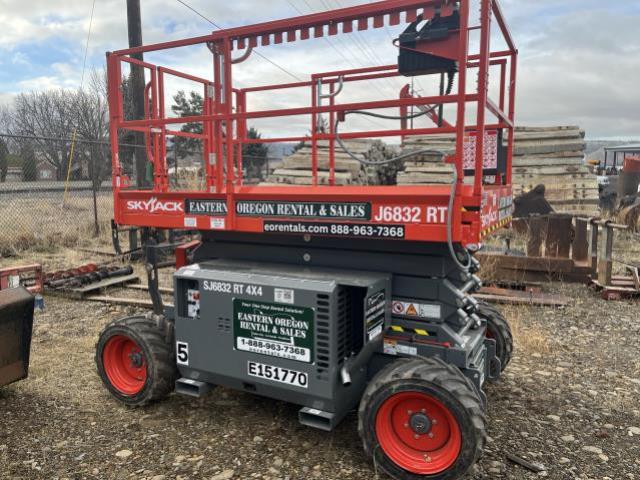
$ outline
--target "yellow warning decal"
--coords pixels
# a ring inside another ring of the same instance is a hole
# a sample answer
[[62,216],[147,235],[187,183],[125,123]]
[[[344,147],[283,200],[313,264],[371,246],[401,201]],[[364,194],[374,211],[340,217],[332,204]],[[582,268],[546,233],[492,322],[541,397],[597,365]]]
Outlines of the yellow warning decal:
[[502,220],[496,224],[482,231],[481,232],[481,236],[485,236],[503,227],[513,220],[511,216],[509,216]]
[[427,330],[423,329],[416,329],[406,328],[399,326],[391,326],[391,330],[394,332],[403,333],[413,333],[420,336],[429,336],[429,332]]

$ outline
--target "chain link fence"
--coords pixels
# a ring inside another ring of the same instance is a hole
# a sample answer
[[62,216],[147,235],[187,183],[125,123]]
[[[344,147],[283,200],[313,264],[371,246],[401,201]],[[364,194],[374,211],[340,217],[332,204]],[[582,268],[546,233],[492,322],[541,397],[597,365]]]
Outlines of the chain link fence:
[[[111,185],[111,158],[110,145],[105,141],[80,139],[76,140],[0,133],[0,256],[10,256],[17,251],[38,248],[47,249],[110,242],[110,223],[113,216],[113,193]],[[191,144],[170,144],[166,150],[171,190],[204,190],[204,162],[201,145],[192,142]],[[136,185],[135,158],[141,154],[147,162],[146,147],[127,142],[135,139],[124,138],[120,145],[120,157],[122,165],[132,184]],[[279,159],[244,155],[244,183],[257,183],[266,176],[270,163]],[[148,167],[146,183],[152,183],[152,170]]]
[[109,222],[113,215],[109,146],[103,142],[96,141],[92,142],[19,135],[0,134],[0,226],[0,255],[10,255],[17,250],[40,247],[70,246],[102,236],[108,240]]

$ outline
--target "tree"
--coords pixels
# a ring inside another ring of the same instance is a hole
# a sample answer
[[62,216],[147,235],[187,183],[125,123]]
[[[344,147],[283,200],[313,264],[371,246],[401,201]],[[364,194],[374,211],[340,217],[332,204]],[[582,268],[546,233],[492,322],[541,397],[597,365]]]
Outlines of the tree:
[[106,90],[102,87],[98,76],[94,74],[93,80],[87,91],[81,90],[74,95],[74,101],[72,107],[76,121],[75,127],[78,139],[92,140],[90,143],[79,142],[76,146],[74,157],[88,167],[87,172],[93,183],[94,190],[98,190],[102,182],[111,175],[111,165],[109,147],[105,145],[101,145],[95,142],[106,143],[109,137],[109,119],[108,102],[106,96]]
[[[35,137],[69,138],[73,130],[74,113],[72,109],[74,92],[60,89],[38,92],[22,93],[16,96],[13,105],[13,133]],[[64,180],[66,176],[70,149],[70,145],[62,142],[54,142],[45,138],[33,138],[33,144],[28,147],[33,152],[37,151],[44,160],[56,168],[58,180]]]
[[87,90],[67,90],[61,89],[17,94],[7,114],[10,118],[7,129],[11,133],[34,138],[15,140],[18,152],[23,150],[33,152],[34,161],[44,161],[55,167],[57,180],[62,181],[67,177],[72,142],[66,141],[76,132],[76,143],[71,171],[78,174],[88,172],[91,179],[99,183],[110,173],[109,153],[107,149],[89,149],[83,140],[94,142],[106,141],[108,137],[108,103],[106,97],[106,91],[98,76],[94,71],[93,81]]
[[[263,143],[251,143],[243,145],[243,165],[246,170],[246,178],[253,179],[262,180],[265,166],[268,159],[269,149],[267,145]],[[252,139],[260,139],[261,135],[255,128],[251,127],[247,133],[247,138]]]
[[5,183],[8,170],[8,163],[9,151],[5,141],[0,137],[0,182]]
[[[9,146],[10,138],[5,139],[0,137],[0,182],[5,182],[8,171],[10,154],[9,151]],[[0,105],[0,133],[10,131],[10,127],[11,117],[9,107],[6,105]]]
[[[243,165],[246,170],[246,177],[253,179],[262,179],[265,166],[268,158],[269,150],[267,145],[263,143],[253,143],[243,145]],[[180,117],[197,116],[203,114],[203,99],[202,95],[194,91],[189,92],[188,96],[182,89],[173,97],[174,103],[171,108],[174,114]],[[196,139],[181,137],[177,137],[174,144],[174,148],[177,148],[178,157],[182,158],[201,150],[200,140]],[[202,123],[198,122],[188,122],[181,127],[181,131],[186,132],[199,134],[203,133]],[[253,127],[247,131],[247,138],[252,139],[260,139],[260,133]]]
[[[202,95],[194,91],[190,92],[188,97],[182,89],[173,97],[174,103],[171,108],[174,114],[180,117],[203,115],[203,99]],[[181,137],[175,137],[174,148],[177,148],[178,155],[181,159],[201,149],[200,140],[191,138]],[[185,124],[181,127],[181,131],[185,132],[201,134],[203,132],[202,123],[196,122],[190,122]]]
[[37,181],[37,161],[34,149],[32,143],[29,141],[21,142],[19,155],[21,160],[22,168],[22,180],[26,182]]

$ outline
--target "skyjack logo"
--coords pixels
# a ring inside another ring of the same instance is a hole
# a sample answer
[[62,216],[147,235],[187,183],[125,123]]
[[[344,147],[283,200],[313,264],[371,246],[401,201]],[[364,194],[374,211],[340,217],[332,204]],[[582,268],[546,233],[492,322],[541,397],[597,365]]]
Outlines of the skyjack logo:
[[149,213],[181,213],[184,211],[181,202],[171,201],[159,201],[155,196],[146,201],[140,200],[127,200],[127,210],[132,211],[143,211]]

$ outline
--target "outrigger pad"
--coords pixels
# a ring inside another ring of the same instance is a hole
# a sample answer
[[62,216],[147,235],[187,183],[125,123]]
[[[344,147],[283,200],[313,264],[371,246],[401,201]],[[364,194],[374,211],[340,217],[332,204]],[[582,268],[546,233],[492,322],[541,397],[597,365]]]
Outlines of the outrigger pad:
[[33,320],[35,298],[25,289],[20,287],[0,291],[0,387],[27,377],[28,373],[31,340],[32,336]]

